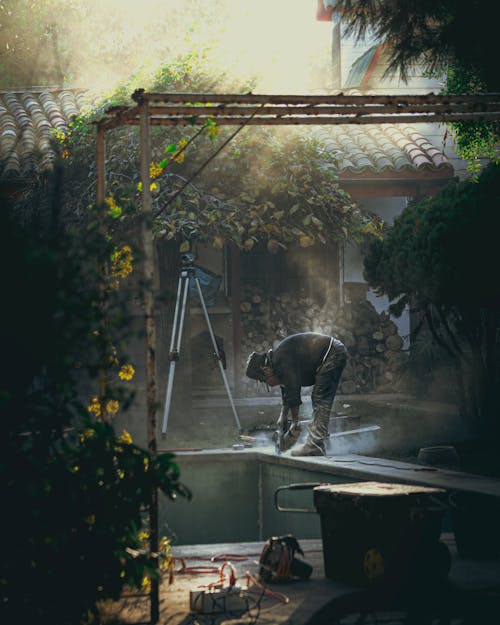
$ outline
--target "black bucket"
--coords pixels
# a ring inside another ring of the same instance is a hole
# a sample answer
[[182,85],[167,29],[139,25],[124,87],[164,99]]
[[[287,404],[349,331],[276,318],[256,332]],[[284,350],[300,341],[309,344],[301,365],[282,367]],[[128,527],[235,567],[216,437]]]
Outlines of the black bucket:
[[376,582],[399,582],[403,579],[432,579],[447,577],[451,561],[447,547],[439,541],[444,510],[445,491],[435,488],[375,482],[361,482],[350,484],[322,485],[314,488],[314,501],[321,520],[325,574],[327,578],[362,586]]

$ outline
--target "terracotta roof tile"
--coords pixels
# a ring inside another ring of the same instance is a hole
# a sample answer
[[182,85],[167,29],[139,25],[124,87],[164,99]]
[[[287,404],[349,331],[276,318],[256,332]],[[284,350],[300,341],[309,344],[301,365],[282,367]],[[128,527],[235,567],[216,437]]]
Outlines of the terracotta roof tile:
[[405,173],[410,176],[450,176],[454,173],[452,166],[444,154],[413,127],[401,124],[359,125],[347,125],[323,127],[318,130],[318,136],[325,144],[330,153],[335,157],[334,169],[339,176],[353,175],[360,176],[366,175],[371,177],[392,172],[399,174]]
[[29,176],[36,170],[43,170],[50,167],[55,155],[52,145],[53,133],[56,130],[66,131],[70,120],[81,112],[85,96],[82,90],[34,88],[25,92],[0,91],[0,178],[16,178]]
[[[442,152],[411,126],[400,124],[383,124],[379,125],[351,125],[323,126],[317,129],[317,135],[325,144],[331,156],[336,173],[341,176],[373,177],[394,174],[414,176],[451,176],[453,172],[452,166]],[[0,91],[0,178],[10,178],[30,176],[35,170],[50,167],[55,155],[51,144],[54,130],[65,131],[70,120],[81,111],[85,101],[85,92],[75,90],[34,88],[24,92],[14,92]]]

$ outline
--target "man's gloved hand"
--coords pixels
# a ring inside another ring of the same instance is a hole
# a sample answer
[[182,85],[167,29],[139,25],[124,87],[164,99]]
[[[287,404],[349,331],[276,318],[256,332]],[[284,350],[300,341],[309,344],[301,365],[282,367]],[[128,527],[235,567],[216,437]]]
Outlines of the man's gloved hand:
[[292,424],[288,430],[281,439],[280,444],[280,451],[286,451],[292,447],[297,441],[300,435],[301,431],[301,426],[298,424]]
[[291,420],[287,419],[282,420],[281,418],[277,420],[276,429],[273,433],[272,438],[273,442],[279,444],[288,430],[291,424]]

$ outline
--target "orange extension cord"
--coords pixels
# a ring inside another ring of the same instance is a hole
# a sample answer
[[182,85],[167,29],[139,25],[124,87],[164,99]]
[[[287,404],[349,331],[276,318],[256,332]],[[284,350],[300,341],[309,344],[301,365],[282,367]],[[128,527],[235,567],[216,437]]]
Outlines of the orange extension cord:
[[[176,559],[172,557],[171,572],[169,579],[169,584],[173,583],[175,574],[188,574],[195,575],[218,574],[219,578],[217,582],[198,586],[201,588],[215,589],[224,587],[226,576],[225,569],[229,568],[229,573],[227,582],[229,586],[234,586],[237,580],[235,568],[228,558],[241,561],[253,556],[254,557],[260,556],[260,554],[222,554],[209,559],[213,562],[223,562],[222,566],[198,566],[192,567],[186,566],[186,558],[178,558],[180,564],[179,568],[175,569]],[[268,588],[260,583],[248,570],[245,574],[247,592],[255,592],[250,587],[251,582],[260,590],[259,595],[265,595],[286,604],[290,601],[289,597],[282,593],[272,591]],[[192,557],[188,559],[200,560],[198,558]]]

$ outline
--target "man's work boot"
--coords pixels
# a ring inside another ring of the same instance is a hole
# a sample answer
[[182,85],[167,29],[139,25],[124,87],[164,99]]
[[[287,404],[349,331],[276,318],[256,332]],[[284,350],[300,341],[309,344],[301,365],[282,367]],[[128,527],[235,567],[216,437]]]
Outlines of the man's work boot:
[[323,442],[315,442],[308,440],[304,445],[294,450],[292,450],[291,455],[294,456],[325,456],[325,447]]
[[279,451],[286,451],[292,447],[297,441],[300,435],[301,431],[301,425],[294,426],[292,425],[289,429],[284,435],[281,439],[279,447]]

